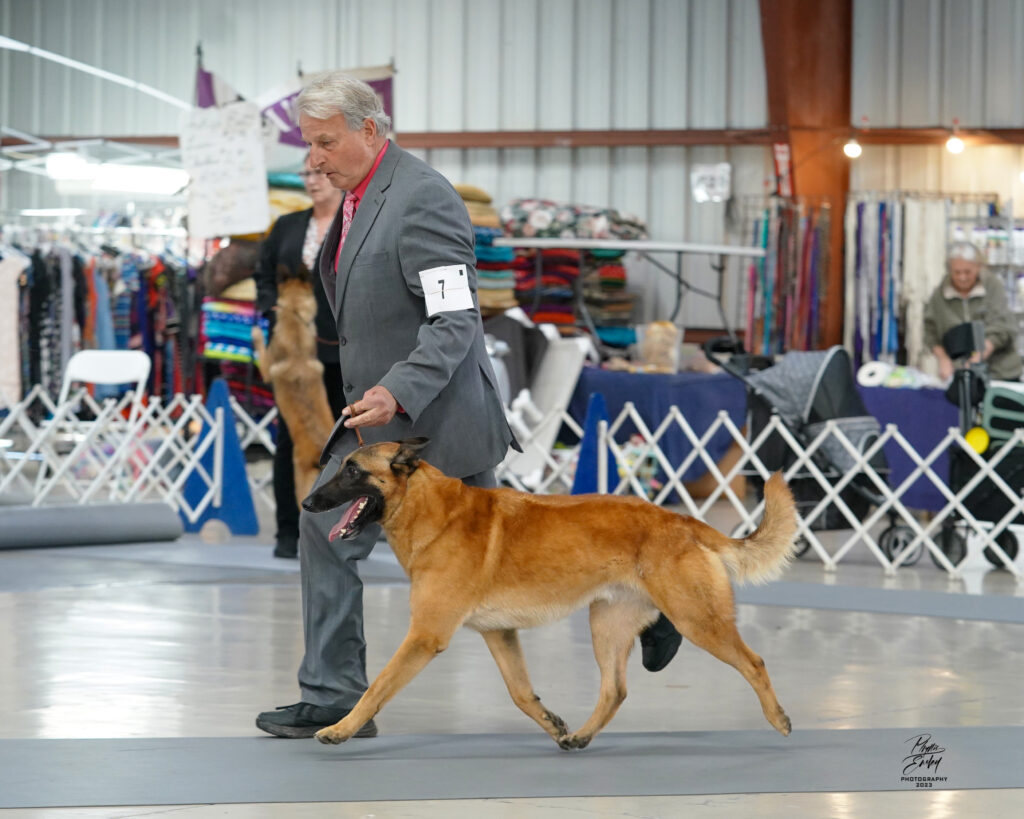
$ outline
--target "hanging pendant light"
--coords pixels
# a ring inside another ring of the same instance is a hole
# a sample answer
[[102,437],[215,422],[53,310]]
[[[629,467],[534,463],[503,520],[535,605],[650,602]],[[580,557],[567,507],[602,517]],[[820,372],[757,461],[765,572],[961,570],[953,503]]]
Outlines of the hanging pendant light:
[[959,122],[957,118],[953,118],[953,129],[951,134],[945,144],[948,152],[955,155],[962,153],[965,147],[965,143],[958,135],[958,130]]

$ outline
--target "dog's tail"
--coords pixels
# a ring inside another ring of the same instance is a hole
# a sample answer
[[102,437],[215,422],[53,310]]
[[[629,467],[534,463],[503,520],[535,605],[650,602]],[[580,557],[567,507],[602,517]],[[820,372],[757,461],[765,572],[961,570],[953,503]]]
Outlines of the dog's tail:
[[719,545],[717,552],[735,579],[739,581],[762,583],[778,577],[793,556],[797,527],[796,511],[793,496],[780,472],[775,472],[766,483],[764,489],[765,507],[762,522],[752,534],[742,539],[727,539]]

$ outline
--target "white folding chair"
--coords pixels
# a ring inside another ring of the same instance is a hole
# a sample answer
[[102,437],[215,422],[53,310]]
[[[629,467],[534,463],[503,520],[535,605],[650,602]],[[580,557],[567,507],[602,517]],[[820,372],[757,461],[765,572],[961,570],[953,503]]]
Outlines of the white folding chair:
[[133,397],[129,419],[130,428],[141,411],[146,382],[149,376],[151,365],[150,357],[146,353],[136,350],[83,350],[73,355],[66,368],[58,400],[58,407],[68,400],[72,383],[87,383],[103,385],[125,384],[130,383],[134,384]]
[[[510,451],[498,470],[503,474],[511,473],[525,487],[535,491],[550,484],[552,477],[570,486],[572,480],[562,477],[563,469],[553,458],[552,451],[591,344],[586,337],[564,338],[556,336],[549,339],[547,348],[528,391],[524,390],[514,400],[506,415],[523,449],[522,453]],[[554,470],[546,479],[544,473],[548,470]]]
[[[151,368],[151,360],[145,352],[134,350],[83,350],[73,355],[66,366],[53,420],[49,425],[43,424],[42,433],[48,441],[41,449],[44,455],[44,462],[36,480],[37,494],[42,491],[48,475],[47,465],[55,473],[53,481],[67,472],[67,465],[57,466],[64,460],[57,454],[53,443],[72,443],[72,457],[82,452],[82,443],[101,438],[114,449],[106,458],[118,464],[127,462],[131,447],[135,445],[132,434],[142,410],[146,384]],[[122,422],[117,414],[113,416],[107,413],[107,423],[104,429],[90,433],[95,427],[95,422],[78,420],[76,412],[67,406],[73,385],[82,383],[98,385],[132,384],[132,398],[127,422]]]

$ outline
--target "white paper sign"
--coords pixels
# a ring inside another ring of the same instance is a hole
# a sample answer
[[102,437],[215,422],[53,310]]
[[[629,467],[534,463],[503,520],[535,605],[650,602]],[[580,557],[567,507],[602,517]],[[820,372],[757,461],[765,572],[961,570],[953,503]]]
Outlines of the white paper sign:
[[189,193],[189,230],[192,235],[201,238],[263,232],[270,222],[267,178],[261,121],[258,108],[253,103],[241,101],[218,108],[194,109],[186,114],[180,141],[183,165],[192,177]]
[[726,201],[730,195],[731,167],[729,163],[717,163],[715,164],[694,164],[691,169],[691,184],[692,194],[695,202],[700,203]]
[[474,305],[468,279],[467,269],[465,264],[432,268],[419,273],[425,296],[427,315],[431,316],[437,313],[468,309],[472,309]]

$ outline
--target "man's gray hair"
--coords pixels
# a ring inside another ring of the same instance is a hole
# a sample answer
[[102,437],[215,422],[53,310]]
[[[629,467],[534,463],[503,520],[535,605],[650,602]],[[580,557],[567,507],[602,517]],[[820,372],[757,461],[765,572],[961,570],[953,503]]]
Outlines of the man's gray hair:
[[317,119],[327,119],[340,113],[344,115],[348,128],[354,131],[362,128],[364,120],[368,118],[375,121],[379,135],[387,136],[392,119],[384,112],[382,100],[369,85],[341,71],[336,70],[323,72],[313,75],[300,94],[296,103],[298,112]]
[[950,244],[947,255],[947,263],[957,259],[963,260],[984,266],[986,262],[986,258],[984,252],[975,244],[969,241],[960,240]]

